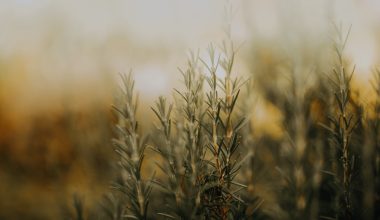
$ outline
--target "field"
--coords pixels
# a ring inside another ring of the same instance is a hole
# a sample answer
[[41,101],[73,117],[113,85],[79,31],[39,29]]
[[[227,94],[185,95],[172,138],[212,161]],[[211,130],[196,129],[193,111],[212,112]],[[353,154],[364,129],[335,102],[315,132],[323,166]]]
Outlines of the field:
[[[0,4],[0,17],[4,32],[0,38],[0,219],[298,219],[380,219],[380,69],[379,65],[380,35],[376,3],[312,1],[308,3],[272,1],[266,3],[241,1],[178,3],[161,0],[155,3],[128,1],[124,3],[94,1],[92,10],[85,10],[86,4],[21,1]],[[197,11],[200,17],[195,18],[187,9]]]

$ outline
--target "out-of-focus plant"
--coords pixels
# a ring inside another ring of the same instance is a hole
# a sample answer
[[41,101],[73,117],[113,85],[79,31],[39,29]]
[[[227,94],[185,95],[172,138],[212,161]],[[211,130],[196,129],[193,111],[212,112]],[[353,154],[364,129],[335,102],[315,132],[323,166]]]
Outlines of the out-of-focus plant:
[[[316,92],[313,83],[313,72],[306,70],[301,61],[294,58],[287,70],[288,80],[288,85],[287,89],[284,93],[283,103],[281,109],[284,115],[283,125],[285,134],[284,139],[281,146],[284,148],[281,161],[277,168],[283,179],[285,184],[280,192],[279,199],[282,206],[287,211],[289,219],[317,219],[318,213],[318,202],[312,199],[319,191],[320,178],[323,162],[319,144],[314,138],[318,133],[315,122],[312,117],[312,104],[316,97]],[[309,158],[313,158],[311,162]]]
[[366,185],[364,189],[363,196],[363,206],[366,219],[373,219],[380,214],[379,210],[375,208],[380,204],[380,134],[380,70],[376,69],[373,75],[372,86],[374,91],[376,95],[375,101],[371,107],[368,114],[365,126],[366,141],[362,151],[363,163],[362,167],[363,181]]

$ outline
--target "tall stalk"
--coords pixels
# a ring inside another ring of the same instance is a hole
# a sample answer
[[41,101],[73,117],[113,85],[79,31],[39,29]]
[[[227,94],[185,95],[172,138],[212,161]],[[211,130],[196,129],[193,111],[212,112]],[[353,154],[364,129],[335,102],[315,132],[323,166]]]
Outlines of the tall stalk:
[[334,115],[329,118],[332,123],[332,127],[325,127],[331,132],[334,141],[339,150],[339,159],[342,169],[342,173],[340,176],[340,180],[342,185],[343,193],[341,201],[342,213],[338,214],[339,217],[348,220],[352,219],[352,176],[354,169],[354,160],[355,158],[351,151],[350,141],[355,127],[360,122],[359,117],[352,112],[351,103],[350,83],[354,72],[354,67],[350,73],[347,73],[343,57],[343,52],[348,38],[349,30],[346,36],[342,35],[341,28],[337,28],[338,38],[334,43],[334,47],[337,58],[336,68],[333,69],[333,74],[330,78],[331,84],[332,82],[335,98],[335,103],[337,108]]
[[[233,123],[236,104],[237,99],[239,95],[239,89],[242,84],[240,78],[232,78],[232,70],[235,56],[235,52],[232,43],[229,45],[223,44],[222,53],[216,60],[215,53],[215,48],[211,45],[209,49],[209,54],[212,65],[208,65],[204,60],[203,62],[208,70],[210,76],[206,78],[210,89],[206,101],[208,108],[207,113],[211,122],[209,134],[211,142],[208,146],[213,156],[214,162],[210,163],[214,170],[210,177],[214,185],[208,190],[209,194],[204,197],[204,201],[213,207],[209,217],[224,219],[229,219],[234,216],[239,212],[239,207],[242,207],[242,201],[238,195],[232,191],[232,185],[242,188],[247,187],[234,181],[234,180],[244,160],[241,159],[238,149],[240,145],[240,139],[239,130],[244,125],[245,119],[240,119],[235,124]],[[219,64],[221,65],[226,75],[223,79],[217,77],[217,73]],[[218,91],[225,95],[219,96]]]
[[290,122],[288,130],[290,136],[291,142],[293,149],[293,156],[294,168],[291,175],[293,176],[295,189],[294,200],[295,204],[295,218],[298,219],[306,218],[305,213],[307,206],[307,196],[306,194],[307,186],[305,170],[305,155],[307,152],[308,144],[306,136],[309,129],[308,123],[305,115],[306,108],[304,110],[305,104],[305,94],[306,90],[305,85],[301,84],[301,80],[305,84],[305,82],[301,74],[306,74],[304,73],[300,73],[298,69],[300,67],[293,67],[291,78],[291,93],[288,99],[293,109],[293,116]]
[[142,167],[147,140],[147,137],[141,137],[138,130],[138,123],[136,117],[138,99],[134,92],[134,81],[131,72],[128,76],[123,75],[121,76],[123,85],[122,94],[119,105],[113,107],[119,117],[116,127],[116,137],[113,141],[114,145],[117,148],[115,150],[119,156],[120,174],[122,177],[121,183],[115,183],[114,188],[121,192],[126,197],[127,203],[126,212],[124,216],[127,218],[148,219],[148,212],[149,198],[152,188],[152,186],[150,182],[144,180],[142,176]]
[[[278,170],[282,176],[285,185],[282,189],[279,197],[281,205],[284,209],[288,210],[289,219],[315,219],[318,212],[318,201],[310,199],[319,189],[319,183],[318,179],[321,167],[317,164],[317,160],[321,160],[321,156],[318,152],[318,147],[315,138],[312,136],[317,133],[311,115],[312,108],[311,104],[315,98],[315,90],[312,83],[312,72],[306,70],[300,55],[291,59],[291,65],[287,71],[289,82],[280,105],[283,115],[284,120],[282,122],[286,135],[282,141],[284,148],[284,153],[281,157],[281,161]],[[311,157],[313,162],[309,161]]]

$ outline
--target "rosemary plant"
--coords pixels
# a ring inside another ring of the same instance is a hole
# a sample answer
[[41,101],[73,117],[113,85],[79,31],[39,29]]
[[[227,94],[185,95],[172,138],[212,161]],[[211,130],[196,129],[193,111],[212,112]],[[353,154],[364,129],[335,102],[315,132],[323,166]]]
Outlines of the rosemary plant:
[[[177,100],[176,111],[177,113],[173,121],[171,113],[174,105],[167,106],[165,98],[160,97],[156,104],[156,108],[152,108],[160,122],[161,123],[157,126],[162,138],[157,138],[153,149],[159,153],[164,161],[164,166],[158,165],[163,172],[167,175],[167,183],[156,181],[155,182],[163,191],[168,198],[166,202],[169,213],[158,213],[161,215],[172,218],[189,219],[193,219],[202,217],[201,202],[201,180],[207,173],[207,167],[205,159],[205,151],[206,137],[201,123],[203,122],[205,113],[203,94],[203,77],[197,70],[198,57],[191,53],[188,63],[188,68],[184,71],[180,69],[185,87],[184,91],[175,90],[181,100]],[[174,120],[176,126],[172,126]]]
[[338,35],[338,39],[334,42],[337,59],[337,67],[333,69],[333,74],[330,78],[330,82],[332,83],[334,89],[336,109],[335,114],[328,119],[332,122],[332,126],[323,125],[331,134],[336,147],[339,149],[339,158],[342,168],[342,174],[338,175],[342,184],[343,194],[340,200],[340,204],[342,211],[338,215],[339,218],[348,220],[352,219],[353,212],[352,205],[352,175],[354,171],[355,163],[355,156],[352,154],[350,142],[355,128],[360,121],[360,117],[352,112],[351,101],[350,84],[355,68],[349,73],[346,71],[343,57],[343,53],[350,31],[348,31],[347,35],[343,36],[342,33],[341,27],[336,28]]
[[290,87],[284,101],[284,112],[285,114],[284,125],[288,140],[284,142],[289,146],[289,153],[285,155],[286,159],[284,160],[291,163],[284,163],[284,169],[279,168],[287,181],[286,191],[289,197],[284,200],[284,206],[293,211],[289,211],[289,215],[291,219],[302,219],[307,218],[307,210],[309,205],[307,198],[308,186],[309,186],[306,167],[305,158],[309,152],[310,144],[307,135],[310,129],[310,121],[307,117],[306,111],[308,107],[305,99],[307,88],[305,78],[308,76],[301,72],[301,68],[298,63],[291,67],[289,80],[290,84]]
[[138,131],[138,123],[136,119],[137,105],[137,98],[134,92],[134,81],[130,72],[128,76],[123,75],[121,76],[123,85],[121,103],[119,106],[113,106],[119,117],[119,121],[116,127],[116,133],[117,135],[113,142],[120,159],[120,173],[122,177],[122,184],[118,183],[114,183],[114,188],[121,192],[127,199],[127,205],[124,217],[138,219],[147,219],[148,217],[149,197],[152,190],[152,183],[149,181],[145,181],[142,176],[142,166],[144,158],[144,154],[147,142],[147,137],[140,135]]
[[[238,149],[240,145],[240,136],[238,132],[244,124],[245,119],[240,119],[237,123],[233,123],[233,114],[235,109],[235,105],[240,91],[239,89],[242,84],[240,78],[232,78],[232,71],[235,55],[235,51],[232,43],[227,46],[224,42],[222,50],[224,57],[216,59],[214,46],[210,45],[209,50],[209,54],[211,65],[208,65],[204,60],[203,62],[208,70],[210,75],[207,79],[210,90],[207,96],[206,102],[208,107],[207,113],[211,122],[207,130],[211,141],[207,146],[214,158],[209,162],[213,170],[206,180],[211,183],[207,188],[204,195],[203,200],[209,210],[208,218],[229,219],[239,215],[244,204],[237,192],[247,187],[234,180],[244,160],[240,156]],[[225,73],[224,80],[218,79],[216,74],[219,64],[220,63]],[[218,85],[224,94],[221,98],[218,93]],[[233,190],[232,185],[238,188]]]
[[280,105],[283,116],[282,124],[285,134],[281,142],[281,146],[283,150],[277,169],[281,175],[284,184],[279,196],[279,201],[282,207],[287,211],[289,219],[317,219],[319,208],[318,195],[321,176],[322,164],[322,155],[320,145],[315,137],[320,135],[316,123],[312,116],[312,104],[316,99],[316,90],[314,87],[314,76],[313,71],[308,70],[309,68],[304,65],[305,61],[301,54],[297,54],[292,57],[288,68],[284,68],[288,83],[286,89],[283,93],[282,103]]
[[[243,162],[240,157],[238,149],[240,142],[239,130],[244,124],[244,120],[233,123],[235,106],[239,93],[239,88],[242,84],[240,79],[231,77],[235,51],[230,54],[225,53],[225,57],[216,60],[215,49],[211,44],[209,51],[211,66],[207,65],[205,61],[192,54],[188,63],[188,67],[185,71],[181,70],[185,87],[183,91],[175,90],[179,97],[175,107],[177,113],[174,118],[171,113],[174,105],[166,105],[166,98],[160,97],[153,110],[160,122],[157,127],[158,133],[153,149],[158,152],[164,161],[163,165],[157,164],[167,176],[166,180],[156,180],[155,182],[162,190],[166,198],[167,212],[157,213],[168,218],[193,219],[234,219],[244,215],[244,203],[238,194],[245,186],[234,181]],[[204,63],[210,74],[206,79],[209,89],[208,93],[203,92],[204,76],[199,72],[200,68],[197,64],[199,60]],[[219,62],[226,73],[226,77],[222,80],[217,77]],[[225,95],[219,96],[220,91]]]

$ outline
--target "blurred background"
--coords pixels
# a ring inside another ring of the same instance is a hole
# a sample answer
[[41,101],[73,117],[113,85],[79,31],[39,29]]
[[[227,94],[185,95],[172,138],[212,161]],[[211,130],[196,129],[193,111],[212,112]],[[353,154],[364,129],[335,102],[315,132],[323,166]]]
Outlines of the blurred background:
[[[185,66],[189,50],[199,51],[201,56],[205,56],[206,49],[210,42],[217,44],[226,38],[225,27],[231,25],[231,39],[238,45],[242,45],[237,56],[235,70],[236,74],[264,81],[272,81],[271,76],[259,74],[264,66],[269,67],[283,57],[303,57],[311,68],[328,61],[329,56],[324,56],[332,37],[331,24],[335,22],[352,27],[345,55],[356,65],[355,86],[365,98],[363,102],[368,102],[370,91],[367,85],[374,68],[380,65],[380,0],[316,0],[312,1],[282,0],[233,0],[229,1],[211,0],[176,1],[172,0],[107,0],[58,1],[38,0],[0,0],[0,219],[55,219],[64,212],[74,194],[79,193],[90,206],[106,191],[113,176],[113,152],[111,144],[113,118],[110,108],[119,85],[119,73],[128,73],[132,68],[141,102],[139,116],[144,116],[143,125],[149,127],[152,115],[149,107],[159,95],[171,95],[174,87],[178,87],[181,77],[177,68]],[[259,102],[255,108],[257,124],[261,132],[273,132],[276,111],[266,104]],[[225,16],[225,6],[232,6],[234,14],[231,18]]]

